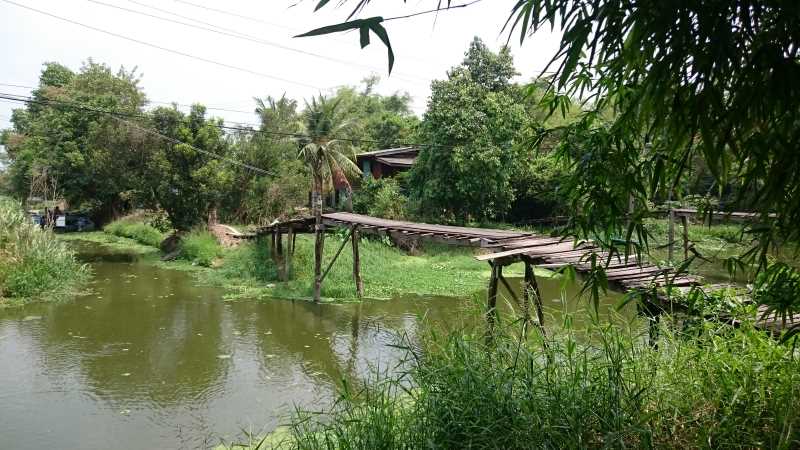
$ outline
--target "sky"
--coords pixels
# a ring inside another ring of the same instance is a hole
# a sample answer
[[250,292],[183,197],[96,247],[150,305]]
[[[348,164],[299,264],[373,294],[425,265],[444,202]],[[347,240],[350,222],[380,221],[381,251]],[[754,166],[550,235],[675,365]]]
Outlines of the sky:
[[[292,36],[317,27],[344,21],[356,0],[337,8],[338,0],[314,14],[315,0],[28,0],[0,0],[0,92],[28,96],[31,86],[36,86],[43,62],[59,62],[77,71],[88,58],[113,68],[135,69],[142,76],[140,84],[153,106],[161,105],[155,102],[201,103],[209,107],[209,113],[232,123],[256,123],[253,98],[286,95],[299,101],[320,93],[326,94],[343,85],[355,85],[371,74],[382,76],[377,91],[384,94],[406,91],[412,96],[414,112],[421,116],[425,109],[431,80],[445,78],[447,70],[461,62],[472,37],[478,36],[495,51],[505,43],[508,36],[500,32],[516,0],[484,0],[466,8],[385,22],[397,58],[392,74],[388,76],[386,49],[373,34],[371,46],[360,50],[358,33],[299,38]],[[511,48],[522,81],[538,75],[558,49],[560,35],[546,30],[533,35],[520,49],[516,35]],[[375,0],[359,17],[404,15],[434,8],[439,0]],[[0,129],[10,127],[11,110],[19,105],[0,100]],[[54,16],[82,24],[69,23]],[[41,11],[26,9],[11,2]]]

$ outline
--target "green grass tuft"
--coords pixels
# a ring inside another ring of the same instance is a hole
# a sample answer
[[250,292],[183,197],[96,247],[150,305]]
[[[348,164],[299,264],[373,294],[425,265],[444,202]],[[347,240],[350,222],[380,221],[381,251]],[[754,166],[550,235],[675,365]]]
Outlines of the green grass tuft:
[[181,241],[180,258],[204,267],[210,267],[214,261],[222,255],[222,248],[217,241],[216,237],[209,232],[204,230],[195,230],[184,236]]
[[142,244],[158,248],[165,237],[163,233],[154,227],[137,220],[129,218],[123,218],[109,224],[104,227],[105,232],[121,237],[132,239]]

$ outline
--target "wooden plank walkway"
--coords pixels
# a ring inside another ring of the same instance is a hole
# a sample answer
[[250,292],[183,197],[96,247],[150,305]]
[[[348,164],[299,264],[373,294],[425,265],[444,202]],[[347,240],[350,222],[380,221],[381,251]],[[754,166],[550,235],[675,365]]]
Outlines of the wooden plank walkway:
[[[323,223],[330,228],[358,229],[362,233],[411,237],[445,242],[456,245],[484,248],[487,253],[476,256],[476,260],[488,262],[492,268],[492,278],[489,283],[489,311],[494,309],[493,302],[499,281],[508,284],[502,276],[502,267],[513,263],[522,262],[526,264],[526,271],[524,295],[528,296],[530,291],[538,291],[530,265],[555,270],[571,264],[579,274],[591,271],[590,255],[594,254],[605,269],[607,279],[623,291],[659,292],[660,288],[670,286],[686,292],[694,287],[702,285],[702,277],[676,273],[672,267],[662,267],[642,261],[633,256],[627,258],[616,256],[609,258],[609,254],[590,242],[579,242],[528,232],[442,225],[385,219],[345,212],[323,213]],[[314,218],[302,218],[273,224],[260,229],[249,237],[271,234],[279,239],[281,234],[313,233]],[[760,327],[775,332],[780,329],[780,320],[773,317],[760,320]],[[657,294],[656,298],[650,299],[658,306],[675,306],[662,294]],[[789,319],[788,324],[800,324],[800,314]],[[541,304],[537,304],[537,314],[541,320]],[[535,301],[539,301],[538,295],[533,295]],[[523,306],[526,315],[528,306]]]

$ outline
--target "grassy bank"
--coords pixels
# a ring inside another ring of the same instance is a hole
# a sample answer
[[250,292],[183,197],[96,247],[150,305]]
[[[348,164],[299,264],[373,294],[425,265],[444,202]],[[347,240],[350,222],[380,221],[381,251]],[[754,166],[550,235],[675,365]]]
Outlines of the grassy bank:
[[[361,273],[364,284],[364,296],[368,298],[389,298],[402,295],[463,296],[485,289],[489,273],[488,265],[475,260],[472,249],[437,246],[426,246],[418,254],[410,255],[381,241],[362,239],[360,245]],[[277,269],[270,258],[269,245],[266,241],[245,243],[237,248],[224,250],[219,267],[202,273],[201,278],[211,283],[229,288],[234,296],[248,297],[257,296],[307,299],[311,297],[313,281],[313,237],[306,235],[297,236],[295,253],[292,264],[290,282],[279,282]],[[352,249],[348,242],[323,282],[322,296],[327,300],[354,300],[356,296],[352,268]],[[330,235],[325,240],[323,270],[327,267],[341,244],[342,236]],[[512,267],[505,273],[509,276],[521,275],[520,268]],[[539,271],[540,276],[550,276],[551,272]]]
[[154,227],[142,221],[138,218],[125,218],[115,221],[107,225],[103,229],[104,232],[112,235],[131,239],[143,245],[149,246],[157,248],[164,239],[166,235]]
[[546,346],[537,338],[521,343],[513,332],[501,332],[490,349],[486,346],[482,329],[458,330],[446,335],[426,337],[421,345],[409,345],[408,367],[402,376],[379,376],[375,381],[360,386],[344,385],[336,402],[324,414],[299,412],[276,448],[315,449],[505,448],[796,448],[800,443],[800,362],[792,345],[783,345],[746,324],[738,329],[703,324],[677,333],[663,326],[657,348],[646,344],[643,338],[629,330],[606,326],[594,326],[583,339],[573,334],[549,339]]
[[[234,248],[221,248],[209,232],[200,230],[194,231],[184,236],[179,260],[162,263],[156,256],[159,240],[153,238],[159,231],[147,225],[127,218],[105,227],[104,232],[86,233],[65,236],[65,239],[84,239],[141,254],[152,253],[146,260],[169,268],[192,271],[200,282],[226,288],[228,298],[256,298],[269,297],[307,299],[311,297],[313,281],[313,237],[309,235],[298,235],[291,271],[291,279],[287,282],[279,282],[278,271],[270,256],[269,239],[245,242]],[[432,245],[427,245],[413,256],[382,241],[363,238],[360,245],[361,265],[366,297],[383,299],[401,295],[463,296],[485,289],[489,273],[488,264],[474,260],[474,249]],[[352,247],[348,242],[324,282],[322,294],[328,302],[356,299],[352,271]],[[327,267],[338,249],[344,236],[332,234],[326,237],[323,267]],[[521,268],[513,266],[507,269],[506,276],[521,276]],[[541,270],[536,273],[541,276],[550,276],[551,272]]]
[[77,261],[73,252],[63,243],[57,240],[52,232],[33,224],[19,203],[7,198],[0,197],[0,307],[23,304],[30,301],[49,301],[63,299],[76,290],[89,276],[88,269]]

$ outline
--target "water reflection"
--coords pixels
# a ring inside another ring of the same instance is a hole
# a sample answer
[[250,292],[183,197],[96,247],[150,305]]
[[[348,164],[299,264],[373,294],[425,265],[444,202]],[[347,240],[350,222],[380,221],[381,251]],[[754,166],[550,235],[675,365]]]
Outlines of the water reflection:
[[[218,444],[217,438],[239,436],[241,429],[270,430],[296,405],[318,408],[329,401],[339,379],[364,380],[375,368],[390,369],[402,358],[402,351],[391,346],[401,334],[415,340],[423,323],[456,328],[477,316],[467,313],[478,306],[470,299],[418,297],[360,304],[316,305],[306,302],[279,301],[226,303],[219,290],[195,285],[187,274],[157,268],[106,250],[82,248],[96,273],[91,292],[72,302],[55,305],[36,305],[0,312],[0,431],[4,448],[27,449],[51,448],[86,449],[194,448]],[[548,320],[557,323],[564,310],[575,311],[575,303],[562,306],[558,280],[540,280]]]

